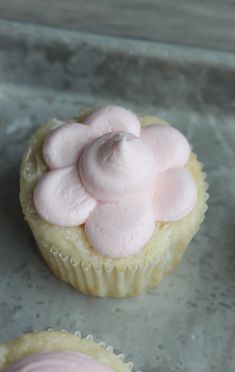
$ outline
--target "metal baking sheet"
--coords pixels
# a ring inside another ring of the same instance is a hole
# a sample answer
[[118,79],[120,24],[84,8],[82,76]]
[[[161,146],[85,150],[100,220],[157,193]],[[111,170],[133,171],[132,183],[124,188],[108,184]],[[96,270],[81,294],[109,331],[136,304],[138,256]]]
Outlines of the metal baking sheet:
[[[93,334],[97,340],[104,340],[115,347],[116,351],[125,353],[128,360],[134,360],[135,368],[147,372],[199,372],[231,372],[235,370],[235,156],[235,56],[231,54],[98,36],[50,29],[1,21],[0,26],[0,264],[0,342],[25,332],[49,327],[74,331],[79,329],[83,335]],[[209,209],[204,224],[189,246],[177,270],[162,282],[160,286],[136,298],[120,300],[85,297],[56,279],[39,256],[29,229],[23,219],[18,199],[18,172],[20,160],[29,137],[34,130],[49,117],[64,119],[77,115],[81,106],[116,102],[141,113],[153,113],[165,118],[185,133],[204,164],[210,186]]]

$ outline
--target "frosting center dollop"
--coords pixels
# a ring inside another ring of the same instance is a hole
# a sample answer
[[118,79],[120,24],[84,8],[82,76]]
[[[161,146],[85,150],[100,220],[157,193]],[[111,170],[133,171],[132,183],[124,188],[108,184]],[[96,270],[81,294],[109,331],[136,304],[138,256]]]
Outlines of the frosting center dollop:
[[152,151],[141,139],[130,133],[119,131],[121,132],[109,133],[98,138],[84,149],[79,162],[79,169],[82,182],[87,191],[99,201],[110,202],[120,201],[129,197],[140,195],[148,192],[156,179],[155,159]]

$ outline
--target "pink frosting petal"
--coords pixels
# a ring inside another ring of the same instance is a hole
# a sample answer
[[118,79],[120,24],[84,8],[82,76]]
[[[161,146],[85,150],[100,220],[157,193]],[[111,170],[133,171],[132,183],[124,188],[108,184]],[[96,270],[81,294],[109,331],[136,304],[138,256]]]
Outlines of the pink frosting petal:
[[53,170],[44,175],[38,182],[34,191],[34,204],[39,215],[48,222],[60,226],[76,226],[84,223],[92,210],[93,210],[96,204],[96,200],[91,197],[85,190],[81,183],[76,167],[66,167],[68,168]]
[[98,135],[95,131],[85,125],[76,123],[66,124],[60,126],[55,129],[49,134],[44,142],[43,147],[43,156],[49,168],[53,169],[58,168],[69,166],[75,163],[78,159],[83,149],[86,145],[94,140]]
[[157,171],[160,173],[170,168],[177,167],[183,167],[187,162],[189,158],[190,152],[190,147],[187,140],[181,132],[176,129],[169,126],[157,125],[153,125],[142,129],[141,134],[141,139],[152,148],[154,155],[155,155]]
[[99,108],[87,117],[83,122],[94,128],[100,132],[100,134],[103,134],[116,131],[124,131],[129,132],[137,136],[141,135],[140,134],[140,123],[137,116],[133,113],[121,107],[117,106],[108,106]]
[[197,200],[197,191],[195,182],[191,174],[187,169],[183,168],[173,168],[159,175],[156,185],[153,197],[153,200],[155,212],[155,216],[157,221],[175,221],[180,219],[190,213],[194,206]]
[[85,226],[87,236],[93,248],[98,251],[101,255],[115,258],[119,258],[134,255],[145,245],[150,238],[154,230],[155,226],[154,212],[151,201],[147,198],[143,200],[137,199],[130,201],[125,201],[117,203],[104,203],[98,204],[87,220]]

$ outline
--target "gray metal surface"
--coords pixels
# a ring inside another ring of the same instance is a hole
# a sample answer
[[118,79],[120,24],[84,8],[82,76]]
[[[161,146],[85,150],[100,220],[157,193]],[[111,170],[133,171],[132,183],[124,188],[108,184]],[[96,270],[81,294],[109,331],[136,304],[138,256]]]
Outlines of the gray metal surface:
[[[135,361],[136,368],[148,372],[200,372],[231,372],[235,370],[235,190],[235,114],[234,75],[235,57],[231,54],[207,52],[197,49],[186,49],[160,45],[111,39],[0,22],[0,343],[25,331],[50,327],[81,331],[83,335],[92,334],[99,340],[104,340],[127,355],[127,359]],[[92,298],[81,295],[55,278],[38,255],[32,236],[23,219],[18,200],[18,167],[28,138],[38,125],[49,117],[68,118],[78,113],[81,106],[100,103],[120,103],[139,112],[159,114],[183,131],[204,163],[210,185],[209,209],[205,222],[187,250],[177,270],[169,277],[165,279],[159,287],[137,298],[122,300]]]
[[91,32],[95,34],[134,38],[176,44],[214,48],[227,51],[235,51],[235,24],[234,20],[235,10],[235,0],[137,0],[58,0],[6,0],[0,0],[0,19],[5,19],[36,24],[46,25],[83,32]]

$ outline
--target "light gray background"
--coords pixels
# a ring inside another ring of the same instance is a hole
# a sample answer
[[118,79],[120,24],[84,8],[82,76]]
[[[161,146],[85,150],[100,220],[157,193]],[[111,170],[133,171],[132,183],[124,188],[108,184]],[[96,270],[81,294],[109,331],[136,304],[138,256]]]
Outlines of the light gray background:
[[[0,26],[0,255],[0,342],[27,331],[48,327],[65,328],[71,331],[80,330],[84,336],[90,333],[114,346],[118,352],[125,352],[128,360],[136,361],[136,368],[148,372],[158,371],[165,372],[210,372],[235,371],[235,235],[234,230],[235,194],[234,183],[235,179],[234,158],[235,140],[234,95],[230,85],[233,81],[234,55],[207,53],[200,50],[191,50],[136,42],[132,43],[59,31],[54,33],[47,29],[21,26],[2,22]],[[91,298],[81,295],[55,278],[38,255],[32,236],[23,219],[18,200],[18,176],[19,163],[28,138],[38,125],[49,117],[68,118],[78,113],[81,105],[98,103],[120,103],[139,112],[159,114],[184,132],[204,163],[210,185],[209,209],[205,222],[187,250],[177,270],[158,287],[137,298],[122,300]]]
[[145,40],[150,40],[192,46],[200,46],[222,50],[235,51],[235,0],[229,0],[87,0],[11,0],[0,0],[0,19],[13,20],[28,23],[41,24],[64,29],[76,30],[82,32],[90,32],[95,34],[128,37]]

